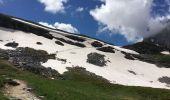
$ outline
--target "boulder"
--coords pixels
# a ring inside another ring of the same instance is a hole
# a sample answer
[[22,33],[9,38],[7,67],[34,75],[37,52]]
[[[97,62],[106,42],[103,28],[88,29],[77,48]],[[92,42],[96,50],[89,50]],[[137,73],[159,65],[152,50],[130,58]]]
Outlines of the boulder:
[[87,55],[88,59],[87,58],[87,62],[101,67],[106,66],[106,62],[108,61],[105,61],[105,57],[104,59],[105,55],[102,55],[98,53],[93,52],[95,53],[91,53]]

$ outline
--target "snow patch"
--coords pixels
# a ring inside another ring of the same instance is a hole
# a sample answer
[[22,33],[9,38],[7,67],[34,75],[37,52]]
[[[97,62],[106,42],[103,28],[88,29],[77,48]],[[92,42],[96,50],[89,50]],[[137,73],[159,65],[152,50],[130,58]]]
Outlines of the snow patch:
[[[96,74],[97,75],[102,76],[102,77],[107,79],[112,83],[125,85],[132,86],[142,86],[146,87],[163,88],[170,89],[170,87],[165,86],[168,85],[160,82],[157,80],[161,77],[165,76],[170,77],[170,68],[160,68],[153,64],[136,60],[130,60],[126,59],[122,53],[119,51],[125,51],[123,52],[134,54],[139,54],[136,52],[131,50],[120,48],[122,47],[113,46],[111,46],[118,50],[115,50],[115,53],[107,53],[99,51],[95,48],[91,46],[91,42],[95,40],[93,39],[86,39],[87,41],[83,43],[88,47],[82,48],[64,43],[64,46],[60,46],[55,43],[56,39],[51,40],[31,33],[26,33],[21,31],[17,31],[10,29],[0,28],[0,40],[3,40],[3,42],[0,42],[0,48],[5,49],[15,49],[13,48],[4,46],[6,43],[15,41],[19,44],[18,47],[28,47],[33,48],[37,50],[44,50],[50,53],[56,54],[57,59],[58,58],[67,59],[67,62],[63,63],[63,62],[56,59],[54,60],[49,60],[45,63],[41,64],[46,67],[50,67],[53,69],[55,69],[61,73],[63,73],[67,71],[66,67],[70,67],[77,66],[81,67],[86,68],[86,70]],[[105,55],[105,58],[109,58],[110,62],[105,65],[107,66],[101,67],[87,63],[87,54],[94,52],[104,55]],[[50,32],[50,34],[52,34],[59,38],[69,39],[60,34],[54,33],[55,32]],[[128,72],[128,70],[130,70],[136,73],[138,74],[136,75]],[[39,45],[35,44],[40,41],[43,45]],[[109,46],[108,43],[107,46]]]
[[161,54],[168,55],[170,55],[170,52],[168,51],[162,51]]
[[114,48],[120,51],[121,51],[132,54],[140,54],[135,51],[127,49],[122,48],[118,46],[114,46]]

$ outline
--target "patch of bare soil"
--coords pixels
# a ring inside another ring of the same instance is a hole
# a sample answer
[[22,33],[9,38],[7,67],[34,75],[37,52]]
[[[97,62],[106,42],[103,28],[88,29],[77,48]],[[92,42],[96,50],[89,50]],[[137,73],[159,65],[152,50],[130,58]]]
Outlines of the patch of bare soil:
[[5,96],[9,97],[9,100],[42,100],[38,98],[32,93],[31,92],[32,89],[28,87],[26,83],[24,81],[18,80],[13,80],[13,83],[18,83],[15,85],[8,83],[5,85],[4,92]]

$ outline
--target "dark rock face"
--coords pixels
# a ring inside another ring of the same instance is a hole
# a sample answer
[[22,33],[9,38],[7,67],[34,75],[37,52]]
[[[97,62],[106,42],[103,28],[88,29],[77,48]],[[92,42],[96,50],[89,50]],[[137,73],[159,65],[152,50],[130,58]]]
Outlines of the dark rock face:
[[67,61],[67,59],[57,58],[58,61],[60,61],[65,64]]
[[134,75],[137,75],[136,72],[129,70],[128,71],[128,72]]
[[125,54],[125,58],[133,60],[134,58],[138,60],[146,62],[157,65],[157,66],[163,68],[161,67],[166,68],[170,68],[170,56],[168,55],[164,55],[160,53],[163,51],[170,51],[170,49],[164,46],[157,44],[153,43],[155,42],[144,41],[142,42],[140,42],[132,45],[124,46],[124,48],[128,49],[133,50],[139,53],[139,55],[129,54],[121,53]]
[[82,42],[86,41],[84,38],[76,36],[70,35],[69,35],[64,36],[66,37],[73,40],[80,42]]
[[102,47],[97,49],[97,50],[110,53],[115,53],[114,48],[109,46],[105,47]]
[[163,51],[170,51],[170,49],[162,46],[161,45],[157,45],[153,43],[149,42],[147,42],[143,41],[145,42],[141,42],[131,45],[125,46],[123,47],[131,50],[133,50],[139,53],[139,55],[129,54],[123,52],[121,53],[125,54],[125,58],[132,60],[136,60],[135,59],[146,62],[157,65],[157,66],[163,68],[161,67],[166,68],[170,68],[170,56],[168,55],[164,55],[160,53]]
[[124,56],[126,57],[124,58],[131,60],[135,60],[135,59],[132,55],[128,54]]
[[140,42],[132,45],[124,46],[124,48],[128,49],[133,50],[141,54],[160,54],[160,52],[167,50],[169,50],[161,46],[157,45],[153,43],[145,42]]
[[170,77],[165,76],[158,79],[158,81],[160,81],[162,83],[170,84]]
[[10,16],[5,16],[7,15],[0,14],[0,26],[6,28],[15,29],[13,30],[18,30],[30,33],[33,33],[39,36],[42,36],[49,39],[53,39],[53,37],[50,33],[49,35],[49,31],[46,30],[38,27],[32,26],[28,24],[23,23],[12,19],[11,20]]
[[59,45],[64,46],[64,44],[63,43],[59,41],[55,41],[55,43]]
[[84,44],[77,42],[73,44],[76,46],[81,47],[83,48],[86,47]]
[[42,45],[42,43],[40,42],[36,42],[37,45]]
[[59,38],[55,37],[56,39],[68,44],[80,47],[85,48],[83,47],[87,47],[83,44],[78,42],[73,42],[69,40],[66,40],[62,38]]
[[133,60],[135,60],[134,56],[131,54],[130,54],[122,51],[120,52],[124,54],[126,59]]
[[103,44],[97,41],[94,41],[94,43],[93,41],[91,45],[94,47],[102,47],[103,45]]
[[10,42],[6,44],[4,45],[8,47],[16,48],[19,44],[14,41],[15,42]]
[[93,52],[95,53],[91,53],[87,55],[88,59],[87,58],[87,62],[95,65],[103,67],[103,66],[107,66],[106,65],[107,60],[106,62],[104,57],[106,56],[104,55],[103,55]]
[[167,28],[165,29],[159,33],[144,40],[145,42],[149,42],[152,43],[157,44],[166,48],[169,48],[170,50],[170,29]]

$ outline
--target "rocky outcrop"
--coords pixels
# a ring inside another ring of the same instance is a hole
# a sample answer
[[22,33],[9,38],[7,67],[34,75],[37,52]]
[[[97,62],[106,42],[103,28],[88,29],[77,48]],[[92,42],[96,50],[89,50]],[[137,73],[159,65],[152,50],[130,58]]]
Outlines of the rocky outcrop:
[[0,49],[0,57],[2,57],[8,59],[9,62],[18,68],[22,70],[26,70],[36,74],[41,75],[48,78],[62,79],[62,76],[58,73],[59,72],[50,68],[47,68],[41,65],[42,62],[45,62],[49,60],[47,59],[56,59],[55,54],[49,54],[45,51],[41,50],[35,50],[31,48],[25,47],[27,48],[21,48],[21,47],[14,50],[6,50]]
[[91,53],[87,55],[88,59],[87,58],[87,62],[95,65],[103,67],[103,66],[107,66],[106,65],[107,60],[106,62],[104,57],[106,56],[104,55],[102,55],[98,53],[93,52],[95,53]]
[[104,52],[111,53],[115,53],[114,48],[110,46],[105,47],[97,48],[97,50]]
[[160,83],[165,83],[170,85],[170,77],[165,76],[158,79],[158,81],[162,82]]
[[1,14],[0,15],[0,27],[8,28],[16,30],[25,31],[23,32],[31,33],[35,34],[39,36],[42,36],[49,39],[53,39],[53,37],[50,33],[49,35],[49,31],[42,28],[32,26],[32,25],[27,24],[14,20],[9,16]]
[[14,41],[15,42],[10,42],[6,44],[4,45],[8,47],[16,48],[19,44]]
[[81,37],[70,35],[65,35],[65,37],[66,37],[73,40],[80,42],[82,42],[86,41],[86,39]]
[[37,45],[44,45],[40,42],[36,42]]
[[147,42],[143,41],[145,42],[141,42],[131,45],[124,46],[124,48],[128,49],[133,50],[141,54],[160,54],[160,52],[165,51],[169,50],[168,49],[161,46],[157,45],[153,43]]
[[168,28],[165,29],[159,33],[146,39],[144,39],[145,42],[149,42],[152,43],[165,47],[165,48],[169,48],[170,50],[170,29]]
[[74,42],[69,40],[67,40],[63,38],[54,37],[56,38],[56,39],[65,43],[76,46],[84,48],[85,47],[87,47],[83,44],[78,42]]
[[90,44],[94,47],[102,47],[103,45],[101,42],[95,41]]
[[65,46],[64,45],[63,43],[59,41],[55,41],[55,43],[61,46]]

